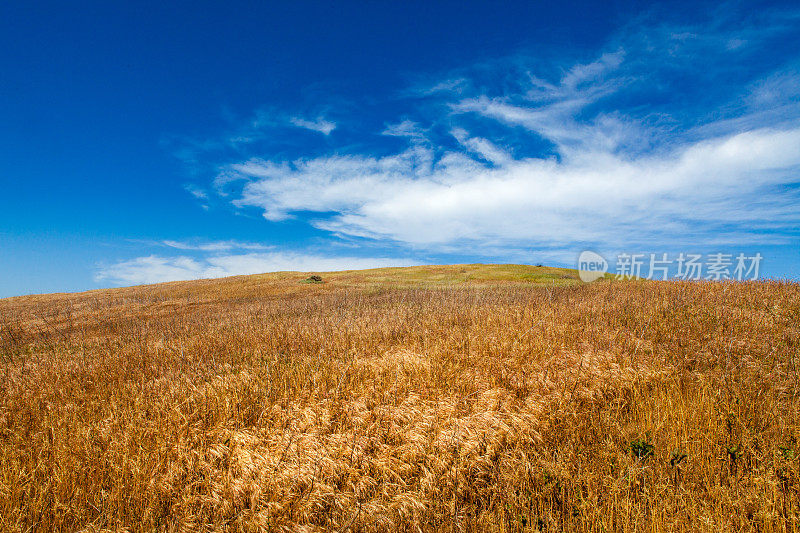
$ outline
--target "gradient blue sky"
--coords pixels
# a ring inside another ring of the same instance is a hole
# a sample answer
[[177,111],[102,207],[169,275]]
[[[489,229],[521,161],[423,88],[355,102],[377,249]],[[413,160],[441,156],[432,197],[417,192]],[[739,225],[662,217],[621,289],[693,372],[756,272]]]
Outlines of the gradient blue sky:
[[428,263],[511,262],[573,266],[580,251],[591,248],[611,257],[620,252],[762,253],[762,275],[797,278],[800,271],[800,10],[794,3],[505,2],[3,2],[0,17],[0,297],[279,270],[325,270]]

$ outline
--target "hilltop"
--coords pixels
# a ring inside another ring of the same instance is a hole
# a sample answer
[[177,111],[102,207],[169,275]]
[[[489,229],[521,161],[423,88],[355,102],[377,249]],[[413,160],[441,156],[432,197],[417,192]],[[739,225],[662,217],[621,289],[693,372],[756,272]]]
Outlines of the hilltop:
[[293,282],[304,280],[313,275],[320,275],[327,282],[334,282],[337,286],[362,287],[366,286],[403,287],[425,287],[461,284],[502,283],[567,284],[579,281],[577,271],[573,269],[515,264],[457,264],[453,265],[427,265],[324,272],[312,272],[286,271],[208,279],[169,282],[111,289],[99,289],[76,293],[37,294],[0,299],[5,300],[84,294],[89,295],[119,295],[138,290],[161,291],[169,295],[194,290],[204,293],[213,293],[218,290],[231,291],[234,295],[239,290],[256,290],[267,287],[290,287]]

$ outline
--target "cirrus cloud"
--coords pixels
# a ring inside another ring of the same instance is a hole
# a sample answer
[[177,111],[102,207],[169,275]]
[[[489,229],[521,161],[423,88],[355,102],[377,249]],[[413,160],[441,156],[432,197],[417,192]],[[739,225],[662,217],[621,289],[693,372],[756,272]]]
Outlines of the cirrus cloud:
[[[800,189],[800,84],[796,66],[800,55],[776,71],[754,72],[730,83],[730,65],[744,55],[762,52],[789,30],[783,14],[765,14],[757,24],[726,27],[724,19],[705,28],[656,25],[620,35],[592,60],[537,70],[523,58],[467,73],[449,74],[427,86],[417,85],[410,100],[426,112],[386,121],[382,136],[405,140],[406,145],[393,151],[374,151],[359,143],[332,152],[286,159],[258,153],[217,167],[216,187],[237,209],[257,208],[269,222],[300,219],[329,234],[427,250],[536,247],[568,249],[587,244],[604,246],[692,243],[697,245],[762,242],[767,232],[772,243],[788,243],[798,238]],[[680,81],[693,76],[693,86]]]

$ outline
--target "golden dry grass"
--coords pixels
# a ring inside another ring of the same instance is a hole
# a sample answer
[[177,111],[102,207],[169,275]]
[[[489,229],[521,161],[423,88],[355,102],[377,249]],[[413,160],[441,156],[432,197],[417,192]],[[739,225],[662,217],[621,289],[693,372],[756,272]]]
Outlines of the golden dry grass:
[[5,531],[638,531],[727,530],[792,531],[800,524],[798,377],[800,286],[790,283],[574,282],[574,272],[518,266],[463,265],[323,274],[326,284],[302,284],[305,274],[285,273],[61,295],[0,299],[0,528]]

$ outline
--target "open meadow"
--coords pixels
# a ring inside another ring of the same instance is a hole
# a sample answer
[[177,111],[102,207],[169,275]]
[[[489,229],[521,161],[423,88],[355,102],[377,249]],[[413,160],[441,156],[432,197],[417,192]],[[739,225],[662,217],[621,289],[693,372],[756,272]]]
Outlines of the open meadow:
[[792,531],[800,528],[800,285],[787,282],[576,281],[576,271],[511,265],[459,265],[322,273],[323,283],[303,282],[311,273],[280,273],[0,300],[0,531],[638,531]]

